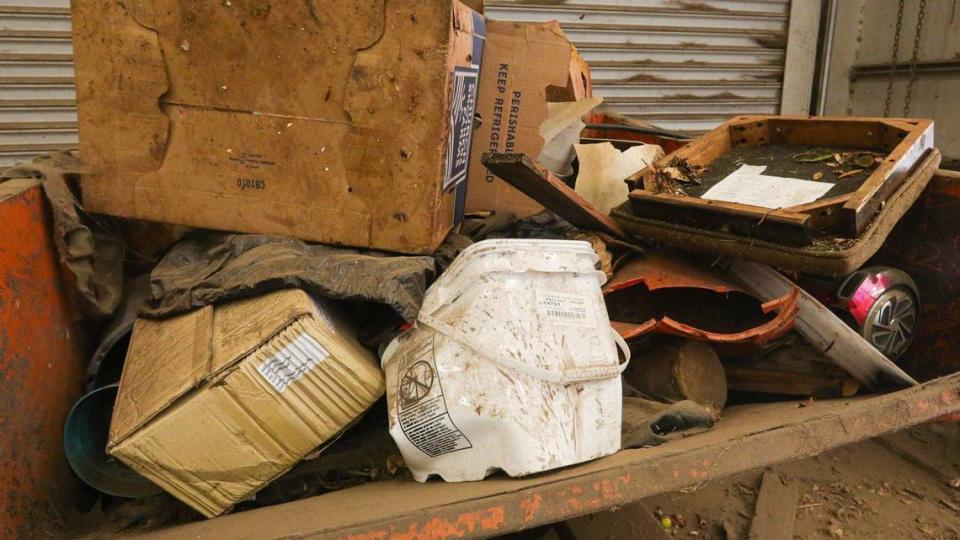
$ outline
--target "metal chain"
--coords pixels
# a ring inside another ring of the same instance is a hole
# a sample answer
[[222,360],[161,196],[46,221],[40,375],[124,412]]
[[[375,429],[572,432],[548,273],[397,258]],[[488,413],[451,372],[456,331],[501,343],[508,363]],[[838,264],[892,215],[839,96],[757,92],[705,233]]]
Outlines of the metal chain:
[[901,33],[904,8],[904,0],[899,0],[896,24],[893,45],[885,102],[883,117],[889,117],[892,103],[893,89],[899,49],[899,42]]
[[921,42],[921,36],[926,4],[926,0],[920,0],[919,5],[918,16],[911,60],[910,71],[910,76],[906,90],[903,116],[908,118],[910,109],[912,94],[912,90],[917,77],[917,68],[919,47]]

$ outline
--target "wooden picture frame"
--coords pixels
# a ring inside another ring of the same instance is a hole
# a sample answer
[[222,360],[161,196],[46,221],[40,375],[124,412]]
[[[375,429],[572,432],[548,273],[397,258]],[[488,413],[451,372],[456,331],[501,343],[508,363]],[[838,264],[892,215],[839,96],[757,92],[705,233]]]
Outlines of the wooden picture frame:
[[[905,119],[853,117],[763,116],[737,116],[634,175],[627,183],[632,187],[629,196],[634,214],[638,216],[706,229],[722,231],[786,244],[805,245],[820,237],[858,238],[882,206],[883,202],[901,186],[924,156],[933,148],[933,121],[926,119]],[[858,148],[887,154],[858,189],[850,193],[821,199],[808,204],[776,209],[658,192],[655,173],[679,159],[694,167],[709,167],[710,163],[738,145],[785,144]]]

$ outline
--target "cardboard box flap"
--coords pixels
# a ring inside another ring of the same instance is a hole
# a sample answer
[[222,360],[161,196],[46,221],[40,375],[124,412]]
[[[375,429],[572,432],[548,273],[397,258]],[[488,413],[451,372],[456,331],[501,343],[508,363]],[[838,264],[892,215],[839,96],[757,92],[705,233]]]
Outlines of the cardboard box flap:
[[[507,121],[499,124],[506,135],[500,140],[505,149],[511,142],[509,128],[515,125],[517,132],[529,130],[530,141],[518,141],[514,144],[529,144],[533,149],[544,144],[538,132],[542,123],[548,116],[547,101],[572,101],[576,98],[570,86],[571,59],[574,49],[556,21],[534,24],[505,21],[488,21],[488,42],[498,42],[506,45],[500,48],[488,48],[488,57],[497,68],[496,74],[484,73],[490,78],[495,94],[505,98],[502,104]],[[497,125],[495,111],[491,116],[491,124]],[[480,92],[484,92],[484,83],[482,83]],[[531,89],[535,89],[535,94],[530,95]]]
[[124,391],[119,394],[113,412],[108,443],[108,447],[125,438],[183,394],[201,382],[207,374],[211,353],[210,348],[212,335],[213,307],[204,308],[162,321],[139,319],[135,322],[131,341],[121,381]]
[[108,448],[118,444],[178,399],[231,366],[257,348],[260,344],[281,331],[294,320],[314,313],[313,299],[303,291],[292,289],[250,299],[237,301],[216,308],[209,306],[173,318],[160,321],[139,319],[135,324],[121,383],[124,391],[119,394],[112,418]]
[[210,376],[215,375],[260,347],[269,339],[279,333],[293,321],[307,315],[315,314],[314,300],[303,291],[296,288],[228,304],[217,309],[214,316],[213,352],[211,363]]
[[556,21],[541,23],[489,20],[487,24],[487,36],[476,108],[481,123],[474,133],[474,142],[470,160],[469,186],[466,204],[466,211],[508,210],[525,217],[543,210],[542,206],[498,178],[480,163],[483,152],[521,152],[537,158],[545,145],[539,129],[549,115],[547,103],[553,101],[573,101],[583,98],[588,91],[589,72]]

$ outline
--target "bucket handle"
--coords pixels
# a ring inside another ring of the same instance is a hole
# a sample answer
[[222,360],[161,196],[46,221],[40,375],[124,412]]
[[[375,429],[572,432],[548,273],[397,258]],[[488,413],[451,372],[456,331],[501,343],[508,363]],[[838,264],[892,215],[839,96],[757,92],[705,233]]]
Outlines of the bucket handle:
[[614,340],[623,357],[623,361],[614,366],[602,366],[575,368],[570,370],[564,369],[559,372],[528,365],[509,358],[491,356],[478,347],[474,346],[471,339],[454,327],[430,315],[421,313],[417,320],[428,327],[472,350],[477,354],[505,368],[548,382],[565,386],[570,384],[611,378],[619,375],[627,368],[631,356],[629,347],[623,338],[611,327],[609,329]]

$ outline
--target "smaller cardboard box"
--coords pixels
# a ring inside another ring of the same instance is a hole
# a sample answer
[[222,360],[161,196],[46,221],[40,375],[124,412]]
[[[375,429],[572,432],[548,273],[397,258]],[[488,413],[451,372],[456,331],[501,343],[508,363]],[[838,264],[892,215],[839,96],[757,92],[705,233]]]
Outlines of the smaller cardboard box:
[[544,23],[530,23],[490,20],[487,24],[487,38],[484,48],[476,110],[479,126],[474,130],[467,190],[466,211],[513,211],[521,218],[543,211],[542,206],[491,173],[480,163],[484,152],[521,152],[537,158],[545,143],[539,132],[540,126],[549,116],[547,103],[582,99],[591,95],[590,70],[555,21]]
[[135,324],[110,428],[107,452],[207,517],[219,515],[265,486],[352,423],[384,393],[384,379],[374,355],[357,342],[352,331],[331,303],[314,299],[295,288],[215,307],[210,306],[162,321],[139,319]]

